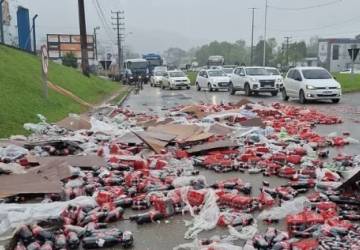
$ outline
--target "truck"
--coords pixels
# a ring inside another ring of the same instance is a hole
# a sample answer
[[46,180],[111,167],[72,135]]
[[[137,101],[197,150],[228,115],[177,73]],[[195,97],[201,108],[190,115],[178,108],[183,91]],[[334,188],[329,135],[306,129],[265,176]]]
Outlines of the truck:
[[148,61],[140,58],[141,59],[131,59],[125,60],[124,65],[124,74],[123,79],[125,84],[131,84],[139,82],[144,83],[148,83],[148,82],[150,78],[148,66]]
[[223,56],[219,55],[212,55],[214,56],[209,56],[207,64],[208,68],[215,68],[223,66],[225,61]]
[[163,61],[162,57],[158,54],[154,53],[148,53],[150,54],[145,54],[143,55],[143,59],[144,59],[148,62],[148,66],[149,72],[152,76],[155,67],[161,66],[163,65]]

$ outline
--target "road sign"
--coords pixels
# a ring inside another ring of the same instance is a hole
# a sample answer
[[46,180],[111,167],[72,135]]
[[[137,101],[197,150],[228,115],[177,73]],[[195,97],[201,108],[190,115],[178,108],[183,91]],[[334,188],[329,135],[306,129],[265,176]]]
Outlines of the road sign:
[[48,54],[47,47],[46,45],[42,45],[41,47],[42,63],[42,69],[43,71],[47,76],[48,72]]
[[41,48],[41,52],[42,70],[42,78],[43,84],[44,98],[47,99],[48,95],[48,86],[47,82],[48,68],[49,61],[48,56],[48,52],[47,47],[46,45],[42,45]]
[[360,49],[358,48],[350,48],[352,49],[348,49],[348,51],[349,55],[353,62],[355,62],[356,59],[359,53]]

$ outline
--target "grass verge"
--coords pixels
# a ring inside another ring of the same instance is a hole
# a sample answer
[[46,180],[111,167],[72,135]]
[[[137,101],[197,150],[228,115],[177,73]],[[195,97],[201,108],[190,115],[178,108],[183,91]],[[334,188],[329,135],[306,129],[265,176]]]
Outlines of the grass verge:
[[355,75],[348,74],[344,74],[336,73],[334,75],[339,83],[340,83],[342,87],[342,91],[345,93],[360,91],[360,74],[353,74]]
[[[47,101],[43,97],[43,93],[41,77],[41,67],[40,58],[24,52],[4,46],[0,46],[0,138],[9,136],[15,134],[24,134],[23,124],[27,122],[37,122],[36,114],[42,114],[47,118],[49,122],[55,122],[65,117],[70,113],[81,113],[86,111],[86,108],[75,102],[70,98],[57,93],[50,89]],[[121,88],[119,84],[101,79],[95,76],[87,77],[83,76],[79,71],[51,62],[49,63],[49,81],[66,89],[89,103],[96,104]]]
[[188,76],[191,82],[191,85],[195,85],[197,74],[197,72],[193,71],[189,71],[188,73],[187,71],[187,76]]

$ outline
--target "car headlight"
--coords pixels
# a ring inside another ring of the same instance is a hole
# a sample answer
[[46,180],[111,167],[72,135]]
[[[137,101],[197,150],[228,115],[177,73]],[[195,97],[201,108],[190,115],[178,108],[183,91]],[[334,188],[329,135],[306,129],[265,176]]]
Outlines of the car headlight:
[[306,85],[306,89],[313,90],[317,88],[311,85]]
[[130,79],[133,79],[133,76],[130,76]]
[[255,78],[250,78],[250,81],[255,82],[259,81]]
[[143,76],[139,76],[139,79],[143,78],[141,77]]
[[281,78],[279,78],[276,80],[278,83],[282,83],[283,81],[283,79]]

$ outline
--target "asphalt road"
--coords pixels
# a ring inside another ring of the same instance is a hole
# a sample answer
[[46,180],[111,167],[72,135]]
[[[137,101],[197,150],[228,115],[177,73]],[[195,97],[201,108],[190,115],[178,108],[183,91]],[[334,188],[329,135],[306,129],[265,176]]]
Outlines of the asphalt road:
[[[222,102],[235,102],[245,97],[241,91],[232,97],[228,92],[220,92],[196,91],[194,87],[189,90],[163,90],[159,88],[155,88],[145,85],[143,90],[137,93],[132,93],[122,105],[135,111],[148,113],[155,112],[161,112],[169,108],[182,104],[194,104],[203,102],[213,104],[218,104]],[[171,249],[179,244],[187,242],[183,237],[186,229],[183,219],[190,219],[186,216],[176,216],[169,219],[166,223],[162,222],[148,225],[138,226],[134,223],[124,222],[117,223],[119,227],[124,229],[133,230],[136,241],[133,249],[142,250],[146,249],[153,250]],[[353,138],[360,139],[360,93],[343,95],[340,104],[333,104],[330,102],[314,102],[307,104],[307,107],[318,109],[324,112],[342,117],[344,123],[334,126],[319,126],[315,129],[320,133],[325,135],[331,132],[337,131],[341,133],[345,131],[349,131]],[[205,175],[208,183],[212,183],[216,181],[238,176],[244,180],[251,182],[253,189],[253,195],[257,195],[263,179],[263,175],[251,175],[233,172],[224,174],[219,174],[201,169],[201,174]],[[360,144],[330,150],[332,156],[340,153],[355,154],[360,152]],[[269,93],[249,98],[256,102],[261,101],[265,103],[278,102],[283,102],[280,95],[277,97],[271,97]],[[227,234],[227,230],[217,228],[209,232],[204,232],[199,235],[199,238],[206,238],[215,235],[222,235]],[[286,182],[286,180],[275,177],[267,178],[273,188]],[[263,231],[268,227],[261,222],[258,222],[259,231]],[[288,105],[302,105],[296,100],[289,100]],[[280,224],[276,226],[280,229],[284,229],[284,225]]]

